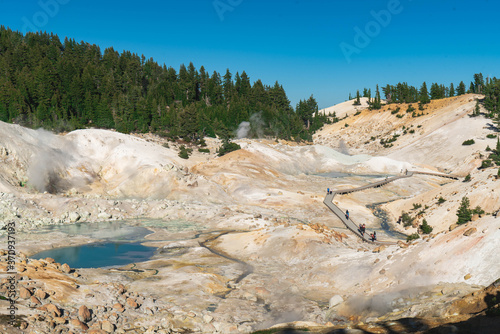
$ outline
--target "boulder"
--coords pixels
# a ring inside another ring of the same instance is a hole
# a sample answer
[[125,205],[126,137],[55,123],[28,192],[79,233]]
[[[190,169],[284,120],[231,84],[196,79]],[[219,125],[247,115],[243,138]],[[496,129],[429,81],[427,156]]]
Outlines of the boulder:
[[330,298],[329,303],[329,308],[335,307],[336,306],[344,302],[344,299],[339,295],[334,295],[334,296]]
[[47,304],[46,307],[47,312],[48,312],[54,317],[60,317],[62,314],[61,310],[55,305],[53,304]]
[[463,234],[465,236],[469,236],[475,233],[476,231],[477,233],[477,229],[475,228],[470,228],[466,230]]
[[105,212],[102,212],[98,214],[98,219],[102,220],[111,219],[112,217],[112,215]]
[[57,324],[64,324],[66,323],[66,319],[62,317],[56,317],[52,320]]
[[77,329],[79,329],[85,331],[89,329],[89,327],[84,323],[77,319],[72,319],[70,323],[71,323],[71,325]]
[[35,296],[41,300],[45,299],[47,297],[47,293],[42,290],[43,289],[40,289],[40,288],[35,291]]
[[91,320],[91,313],[89,309],[84,305],[81,305],[78,311],[78,319],[81,321],[86,323],[87,322]]
[[61,271],[65,273],[70,273],[71,271],[71,269],[69,265],[65,263],[65,265],[64,263],[61,267]]
[[34,296],[31,296],[30,300],[32,304],[36,305],[40,305],[42,304],[38,298]]
[[19,294],[20,298],[25,299],[27,299],[31,297],[31,291],[27,289],[24,287],[20,287],[19,292]]
[[75,212],[71,212],[70,214],[69,212],[69,217],[68,217],[70,222],[74,223],[78,221],[81,217],[79,213]]
[[103,330],[108,333],[113,333],[115,330],[115,326],[110,321],[106,320],[103,320],[101,326],[102,330]]
[[451,226],[450,224],[449,231],[453,231],[455,229],[460,225],[457,224],[452,224]]

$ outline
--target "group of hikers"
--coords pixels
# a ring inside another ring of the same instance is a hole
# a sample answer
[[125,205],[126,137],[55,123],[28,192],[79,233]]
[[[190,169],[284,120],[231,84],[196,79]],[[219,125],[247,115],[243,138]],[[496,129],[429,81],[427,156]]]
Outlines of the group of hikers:
[[[358,231],[360,232],[362,237],[363,237],[366,232],[366,225],[364,224],[360,224],[359,227]],[[370,238],[372,242],[375,241],[376,241],[376,231],[374,231],[371,235],[370,233]]]
[[[359,227],[358,231],[360,232],[362,237],[363,237],[366,231],[366,227],[365,224],[360,224]],[[373,232],[373,233],[368,236],[370,236],[370,240],[373,242],[377,240],[376,231]],[[349,215],[349,210],[346,210],[345,215],[346,220],[349,220],[350,214]],[[327,187],[327,194],[332,194],[332,192],[329,187],[328,189]]]

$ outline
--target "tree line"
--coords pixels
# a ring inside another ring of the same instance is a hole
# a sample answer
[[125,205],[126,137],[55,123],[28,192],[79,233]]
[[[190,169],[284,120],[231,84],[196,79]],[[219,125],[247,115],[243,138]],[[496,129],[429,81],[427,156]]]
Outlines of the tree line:
[[260,113],[262,132],[265,136],[299,140],[310,140],[313,133],[329,120],[326,116],[319,115],[317,103],[313,96],[300,102],[293,108],[282,86],[277,82],[273,85],[266,85],[259,79],[252,83],[245,71],[233,75],[228,68],[223,76],[216,71],[210,73],[202,66],[198,69],[191,63],[187,66],[181,64],[178,70],[128,51],[120,53],[109,47],[102,52],[99,46],[84,42],[77,43],[74,39],[66,38],[61,42],[58,36],[52,33],[40,32],[23,34],[0,26],[0,121],[19,123],[31,127],[41,127],[59,132],[90,127],[113,129],[124,133],[139,132],[155,132],[169,137],[195,141],[206,136],[229,138],[241,122],[248,121],[254,113]]
[[[432,83],[429,90],[425,81],[419,88],[410,85],[406,82],[400,82],[395,85],[388,84],[381,89],[384,95],[387,103],[413,103],[426,104],[433,100],[462,95],[469,93],[485,94],[491,90],[491,83],[497,80],[495,78],[491,79],[483,77],[482,73],[474,74],[474,78],[470,83],[468,90],[463,80],[456,86],[452,83],[448,86],[436,83]],[[354,105],[360,105],[360,97],[367,97],[371,109],[381,109],[381,103],[379,86],[377,85],[373,99],[371,89],[364,88],[362,95],[358,89],[354,101]],[[354,98],[349,93],[349,100]]]

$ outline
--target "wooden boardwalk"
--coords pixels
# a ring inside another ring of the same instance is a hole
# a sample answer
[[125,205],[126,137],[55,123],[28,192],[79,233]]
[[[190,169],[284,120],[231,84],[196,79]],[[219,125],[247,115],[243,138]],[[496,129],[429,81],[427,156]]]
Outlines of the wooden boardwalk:
[[[368,232],[362,235],[357,224],[352,221],[351,217],[347,218],[345,212],[333,203],[333,198],[337,195],[341,195],[364,190],[371,188],[377,188],[400,179],[412,177],[416,174],[436,176],[458,180],[459,177],[449,174],[444,174],[428,172],[409,171],[402,175],[386,178],[386,179],[355,188],[332,191],[325,196],[324,203],[333,213],[339,217],[346,227],[363,240],[367,242],[372,242]],[[376,241],[372,243],[381,244],[396,244],[396,242],[388,241]]]

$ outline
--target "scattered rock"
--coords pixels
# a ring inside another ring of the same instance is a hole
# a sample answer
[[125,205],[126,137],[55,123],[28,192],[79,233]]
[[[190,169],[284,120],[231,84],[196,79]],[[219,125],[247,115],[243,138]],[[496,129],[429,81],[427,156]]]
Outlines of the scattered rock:
[[47,293],[42,290],[43,289],[40,289],[40,288],[35,291],[35,296],[41,300],[45,299],[47,297]]
[[56,305],[52,304],[47,304],[46,307],[47,312],[48,312],[54,317],[60,317],[62,313],[61,311]]
[[137,309],[139,306],[137,302],[133,299],[131,298],[127,298],[127,305],[134,309]]
[[213,317],[207,314],[203,316],[203,321],[208,324],[209,323],[213,320]]
[[78,311],[78,317],[80,321],[85,322],[85,323],[90,321],[91,319],[91,313],[89,309],[84,305],[81,305]]
[[19,292],[19,294],[20,298],[25,299],[27,299],[31,297],[31,292],[27,289],[23,287],[20,287]]
[[344,299],[339,295],[334,295],[334,296],[330,298],[329,303],[329,308],[335,307],[336,306],[342,303],[343,303]]
[[110,321],[106,320],[103,320],[101,326],[102,330],[103,330],[108,333],[113,333],[115,331],[115,327]]
[[42,304],[38,298],[34,296],[31,296],[30,300],[32,304],[33,303],[35,305],[42,305]]
[[464,276],[464,280],[469,280],[472,276],[470,273]]
[[387,248],[387,246],[383,245],[382,245],[378,247],[373,250],[373,253],[379,253]]
[[24,321],[23,320],[20,324],[20,329],[23,330],[27,328],[28,327],[28,323]]
[[89,328],[86,324],[77,319],[72,319],[71,321],[71,325],[78,329],[80,329],[84,331],[88,330]]
[[122,304],[118,303],[117,303],[113,305],[113,307],[116,311],[120,313],[124,312],[124,306]]
[[66,323],[66,319],[62,317],[56,317],[53,319],[56,324],[64,324]]
[[385,271],[387,270],[383,269],[378,272],[382,275],[383,275],[387,272]]
[[70,222],[74,223],[78,221],[81,217],[77,212],[71,212],[68,217]]
[[111,219],[112,217],[112,215],[105,212],[102,212],[98,214],[98,219],[102,220]]
[[69,265],[65,263],[65,265],[64,263],[61,267],[61,271],[65,273],[70,273],[71,271],[71,269]]
[[466,230],[463,234],[465,236],[469,236],[475,233],[476,231],[477,233],[477,229],[473,227],[474,228],[470,228]]
[[451,226],[450,224],[449,231],[453,231],[455,229],[460,225],[457,224],[452,224]]

